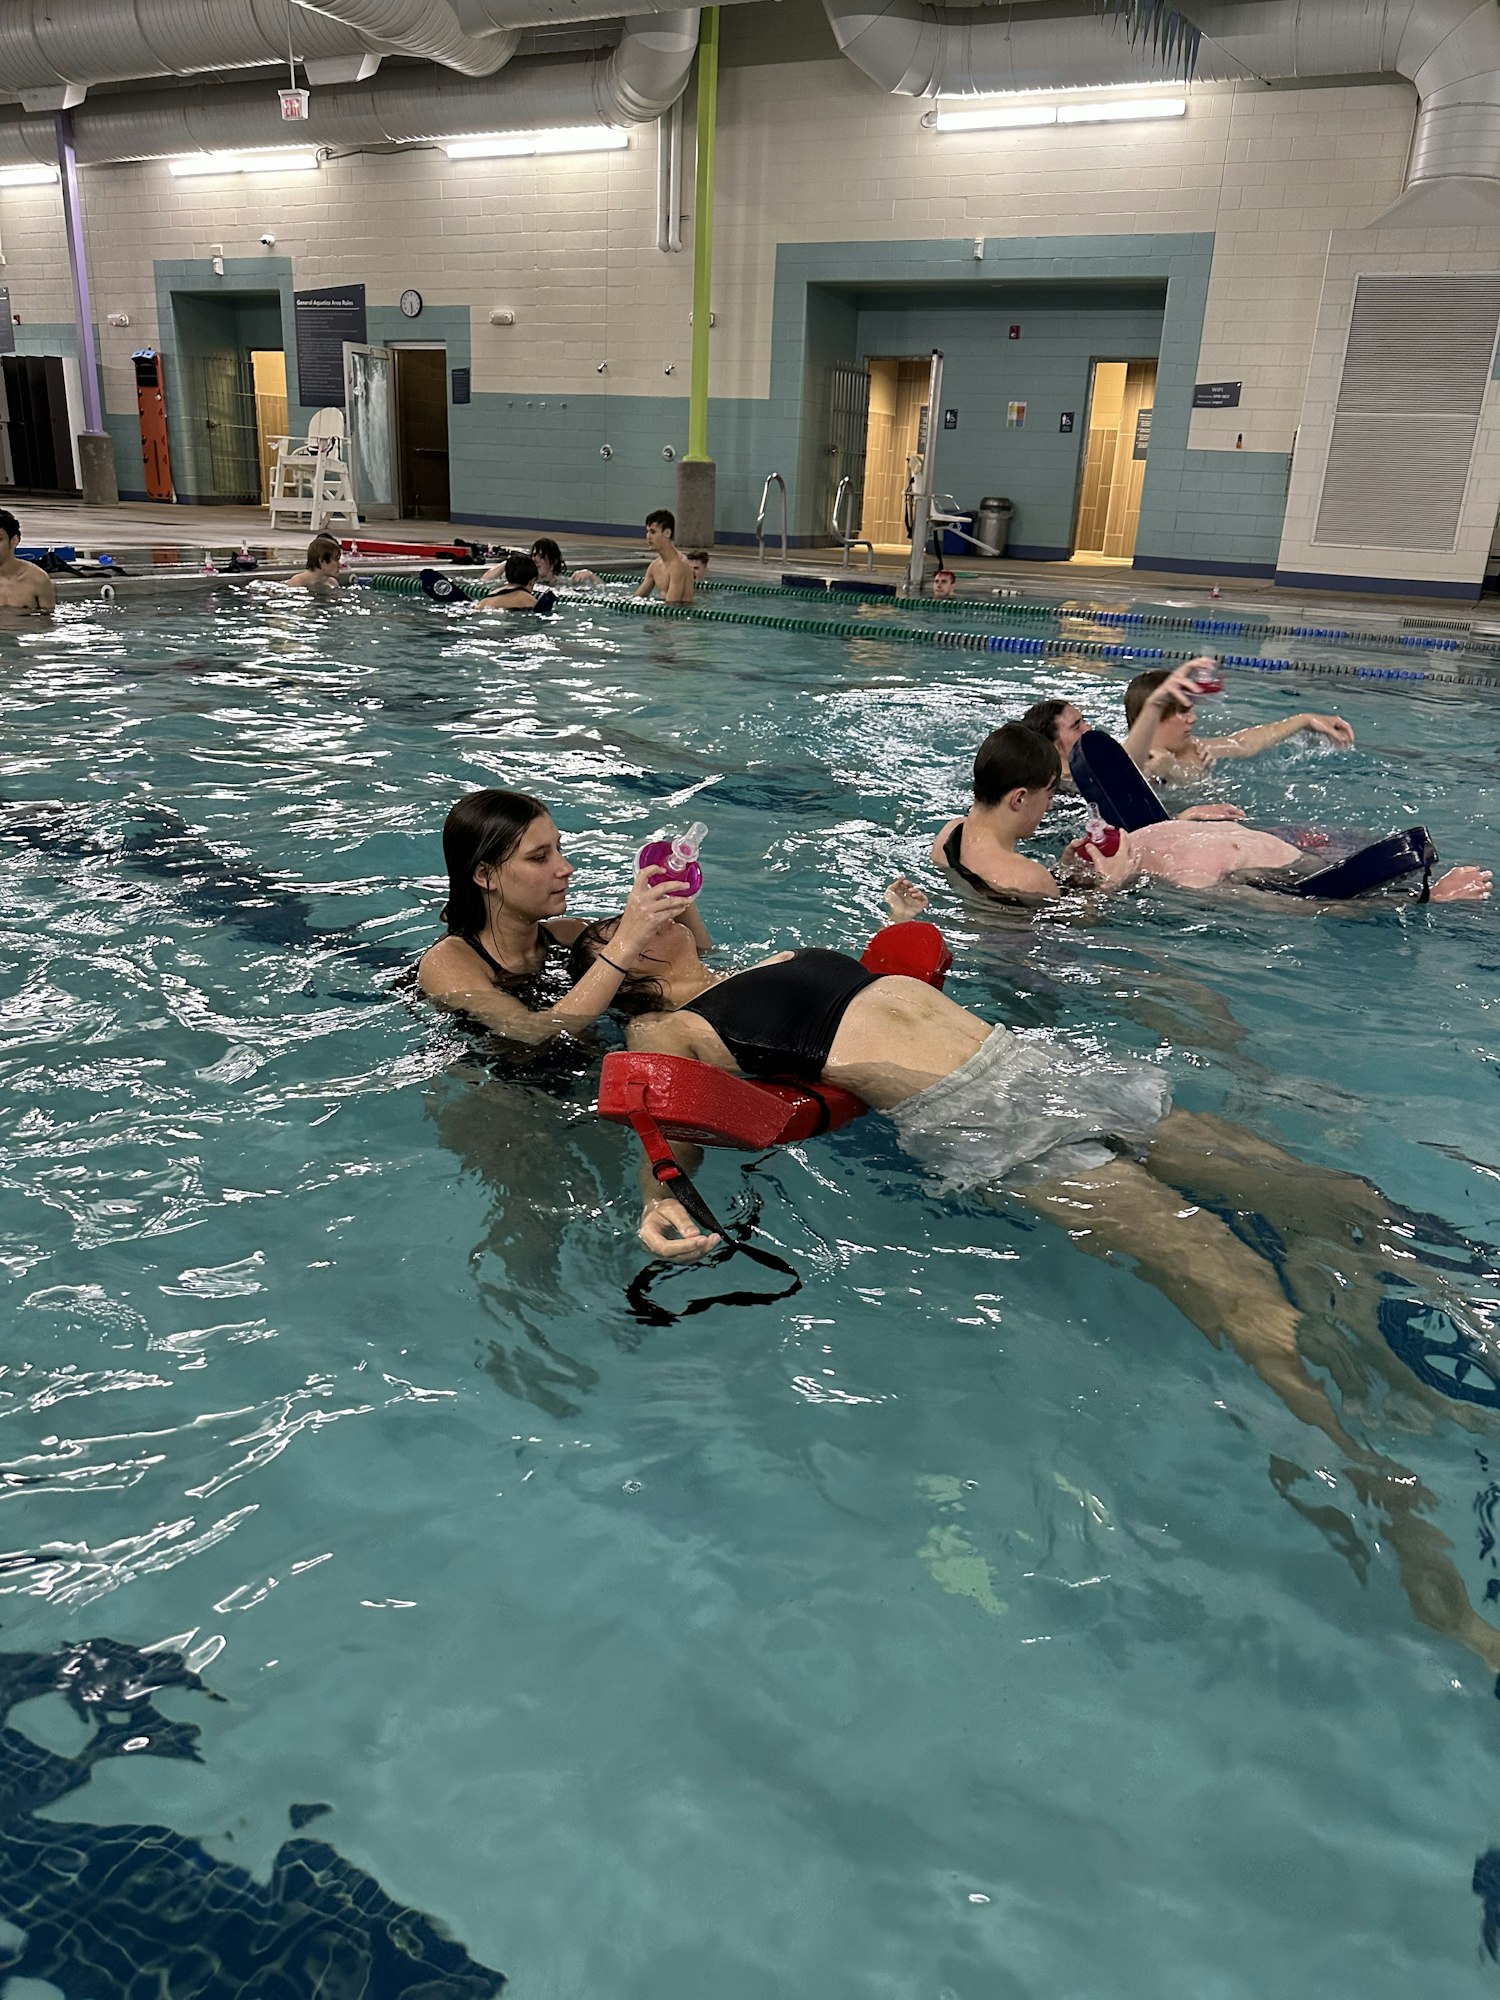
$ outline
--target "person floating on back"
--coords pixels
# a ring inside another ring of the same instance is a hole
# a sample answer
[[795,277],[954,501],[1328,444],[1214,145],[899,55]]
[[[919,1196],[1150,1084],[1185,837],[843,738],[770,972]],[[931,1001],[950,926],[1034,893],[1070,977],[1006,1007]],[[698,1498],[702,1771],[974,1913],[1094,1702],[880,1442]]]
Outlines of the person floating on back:
[[657,594],[666,605],[686,605],[692,603],[694,595],[694,576],[688,562],[674,544],[675,518],[670,510],[658,509],[648,515],[645,524],[646,539],[653,552],[653,557],[635,594],[638,598]]
[[[993,731],[981,745],[974,765],[974,805],[964,817],[949,820],[935,839],[928,858],[954,882],[1006,902],[1033,903],[1055,899],[1067,888],[1120,890],[1142,876],[1194,891],[1220,887],[1282,888],[1325,865],[1272,834],[1232,821],[1193,823],[1169,819],[1125,833],[1113,828],[1100,829],[1113,838],[1099,841],[1092,832],[1065,847],[1057,873],[1018,851],[1018,844],[1036,833],[1051,807],[1063,767],[1056,743],[1024,722],[1012,722]],[[1492,889],[1489,870],[1466,865],[1450,869],[1423,893],[1434,903],[1487,901]]]
[[338,539],[322,533],[314,536],[308,545],[305,569],[287,579],[288,586],[323,593],[339,586],[342,549]]
[[21,535],[20,523],[7,509],[0,508],[0,608],[36,612],[49,612],[55,608],[56,596],[52,578],[37,565],[18,558],[16,551]]
[[[1179,694],[1157,705],[1150,703],[1168,677],[1169,670],[1156,669],[1138,675],[1126,688],[1127,747],[1138,766],[1157,782],[1182,780],[1203,774],[1218,760],[1251,758],[1304,732],[1319,733],[1341,747],[1353,746],[1354,730],[1342,718],[1305,711],[1272,723],[1252,726],[1221,736],[1201,740],[1194,735],[1195,705]],[[1136,727],[1154,710],[1155,730]]]

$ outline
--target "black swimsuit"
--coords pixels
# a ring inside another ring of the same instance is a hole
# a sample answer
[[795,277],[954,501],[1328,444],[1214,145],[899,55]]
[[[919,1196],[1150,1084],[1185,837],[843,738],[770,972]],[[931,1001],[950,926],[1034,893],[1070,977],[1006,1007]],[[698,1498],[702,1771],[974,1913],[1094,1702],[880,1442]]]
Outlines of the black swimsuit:
[[562,999],[572,990],[568,969],[569,947],[559,941],[545,924],[540,924],[537,931],[544,948],[543,964],[533,973],[516,973],[507,968],[490,953],[477,936],[464,935],[463,940],[490,968],[495,986],[517,1000],[529,1011],[545,1011]]
[[694,1011],[710,1024],[746,1075],[768,1077],[793,1076],[813,1080],[820,1077],[844,1015],[854,998],[879,977],[845,954],[822,948],[795,951],[789,959],[735,974],[687,1003],[682,1011]]
[[1033,905],[1043,899],[1039,895],[1020,890],[1008,891],[997,889],[963,863],[961,856],[962,841],[966,820],[962,818],[953,828],[943,845],[942,851],[946,864],[964,884],[990,900],[1004,903]]

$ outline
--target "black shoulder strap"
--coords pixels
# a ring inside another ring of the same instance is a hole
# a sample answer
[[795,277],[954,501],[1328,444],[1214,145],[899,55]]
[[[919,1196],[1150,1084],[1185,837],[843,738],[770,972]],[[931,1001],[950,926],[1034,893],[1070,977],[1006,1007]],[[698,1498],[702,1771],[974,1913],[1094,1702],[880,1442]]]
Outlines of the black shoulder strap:
[[514,980],[518,975],[514,974],[492,955],[477,936],[455,932],[492,970],[507,980]]

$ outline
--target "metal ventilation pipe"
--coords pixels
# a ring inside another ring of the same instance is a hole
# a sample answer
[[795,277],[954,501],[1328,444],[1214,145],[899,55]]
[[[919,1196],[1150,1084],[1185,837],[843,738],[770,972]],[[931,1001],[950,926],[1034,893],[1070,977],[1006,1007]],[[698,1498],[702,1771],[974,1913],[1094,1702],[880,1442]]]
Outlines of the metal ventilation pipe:
[[[1195,73],[1206,80],[1286,81],[1336,76],[1403,76],[1414,83],[1420,102],[1406,185],[1454,178],[1500,180],[1500,10],[1492,0],[1178,0],[1179,7],[1204,36]],[[1090,13],[1060,17],[1040,7],[1022,16],[924,4],[919,0],[823,0],[838,44],[865,74],[890,93],[926,97],[1171,80],[1175,72],[1143,42],[1131,44],[1120,25]]]
[[1500,9],[1490,0],[1320,0],[1316,6],[1301,6],[1294,0],[1189,0],[1185,10],[1205,34],[1204,51],[1217,52],[1263,80],[1345,75],[1402,75],[1416,86],[1419,105],[1406,186],[1443,179],[1500,179]]
[[364,40],[409,55],[427,58],[466,76],[488,76],[505,65],[514,55],[520,39],[520,28],[511,27],[475,37],[464,32],[448,0],[295,0],[301,13],[325,17],[357,32]]
[[[519,59],[496,78],[467,78],[444,70],[387,72],[365,83],[313,92],[309,121],[296,127],[296,138],[310,145],[332,147],[421,141],[504,129],[641,123],[661,115],[685,89],[696,45],[698,9],[626,20],[621,43],[605,56]],[[72,114],[78,160],[93,165],[209,151],[262,149],[288,143],[275,93],[266,83],[236,84],[209,89],[122,93],[88,102]],[[56,160],[54,120],[50,117],[0,118],[0,165]]]
[[[60,109],[92,85],[286,63],[288,43],[287,0],[63,0],[0,0],[0,94],[19,96],[25,110],[35,113]],[[295,17],[295,49],[317,81],[338,63],[352,71],[361,57],[399,50],[426,55],[476,76],[493,72],[507,35],[523,28],[618,18],[621,0],[616,0],[460,0],[316,0],[316,8],[299,4]],[[636,0],[640,14],[679,11]]]
[[[286,62],[289,25],[285,0],[132,0],[71,0],[63,7],[50,0],[9,0],[0,10],[0,86],[20,96],[29,111],[56,107],[27,98],[102,83]],[[310,15],[298,23],[297,54],[307,61],[371,53],[372,41],[335,22]]]
[[1148,48],[1133,46],[1117,23],[1107,23],[1092,11],[1060,17],[1050,9],[1016,17],[1014,10],[928,5],[922,0],[823,0],[838,47],[870,78],[888,93],[919,97],[952,96],[1159,80],[1165,73]]

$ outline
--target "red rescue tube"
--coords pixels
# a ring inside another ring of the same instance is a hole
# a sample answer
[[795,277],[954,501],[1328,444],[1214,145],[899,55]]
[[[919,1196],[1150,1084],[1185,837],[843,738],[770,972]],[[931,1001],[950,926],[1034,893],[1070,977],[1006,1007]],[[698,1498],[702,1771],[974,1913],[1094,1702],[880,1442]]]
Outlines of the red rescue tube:
[[925,921],[904,921],[878,931],[861,956],[861,965],[876,974],[915,977],[941,990],[953,962],[952,954],[936,925]]
[[[858,1097],[834,1085],[750,1080],[688,1057],[640,1052],[607,1054],[602,1065],[597,1109],[600,1117],[633,1125],[650,1155],[660,1135],[705,1144],[760,1150],[809,1138],[849,1123],[869,1109]],[[883,928],[871,941],[860,962],[877,974],[916,977],[940,989],[953,957],[935,924],[910,921]]]
[[868,1109],[860,1099],[835,1086],[751,1081],[692,1058],[641,1052],[607,1054],[603,1061],[597,1109],[602,1118],[633,1124],[643,1117],[669,1137],[705,1144],[760,1150],[810,1137],[846,1124]]
[[470,563],[476,560],[474,548],[469,545],[452,543],[444,545],[422,544],[365,538],[361,536],[356,538],[342,538],[340,545],[346,554],[357,556],[373,555],[390,556],[404,556],[426,560],[445,559],[462,563]]

